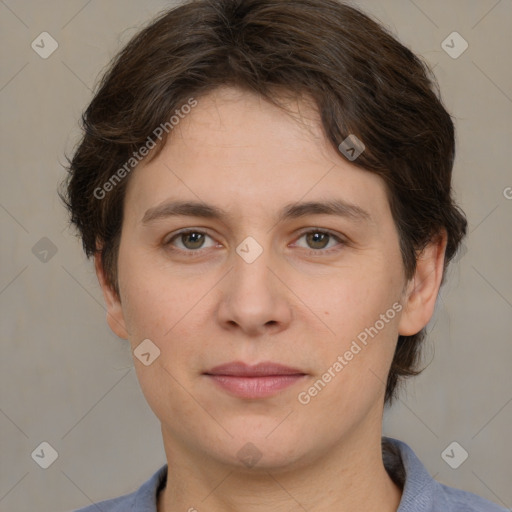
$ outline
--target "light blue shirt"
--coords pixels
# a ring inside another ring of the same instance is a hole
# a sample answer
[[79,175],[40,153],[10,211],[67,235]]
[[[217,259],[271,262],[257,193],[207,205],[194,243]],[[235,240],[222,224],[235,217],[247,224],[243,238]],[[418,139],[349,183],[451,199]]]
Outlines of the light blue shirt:
[[[403,442],[390,438],[384,438],[400,455],[405,474],[402,497],[397,512],[508,512],[508,510],[472,493],[445,486],[434,480],[409,446]],[[81,509],[75,512],[157,512],[157,497],[159,490],[165,486],[168,465],[164,465],[145,483],[134,493],[102,502]],[[400,465],[400,461],[396,460],[392,463]]]

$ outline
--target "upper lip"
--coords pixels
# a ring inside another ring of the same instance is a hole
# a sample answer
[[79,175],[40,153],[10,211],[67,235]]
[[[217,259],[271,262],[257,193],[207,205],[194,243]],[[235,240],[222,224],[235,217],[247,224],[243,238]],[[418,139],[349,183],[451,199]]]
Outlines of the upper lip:
[[271,362],[262,362],[255,365],[249,365],[243,362],[236,361],[217,366],[204,373],[208,375],[220,375],[244,377],[278,376],[281,375],[306,375],[302,370]]

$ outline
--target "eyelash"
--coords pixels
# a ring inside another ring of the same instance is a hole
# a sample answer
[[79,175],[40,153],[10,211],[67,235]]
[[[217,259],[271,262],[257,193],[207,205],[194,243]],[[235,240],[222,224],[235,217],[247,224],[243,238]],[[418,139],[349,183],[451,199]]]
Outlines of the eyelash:
[[[329,230],[317,228],[308,229],[300,233],[296,240],[297,241],[306,235],[311,234],[311,233],[328,235],[330,238],[328,244],[332,238],[333,239],[338,242],[338,246],[330,249],[315,249],[302,247],[302,249],[312,251],[319,254],[330,254],[334,252],[338,252],[344,246],[348,244],[347,240]],[[206,232],[199,229],[187,228],[172,235],[172,237],[164,241],[162,245],[167,248],[171,248],[172,251],[180,252],[188,256],[193,257],[202,254],[203,251],[210,248],[205,249],[201,248],[196,250],[190,249],[181,249],[173,246],[173,241],[184,235],[191,234],[191,233],[205,235],[209,237],[213,240],[213,237]]]

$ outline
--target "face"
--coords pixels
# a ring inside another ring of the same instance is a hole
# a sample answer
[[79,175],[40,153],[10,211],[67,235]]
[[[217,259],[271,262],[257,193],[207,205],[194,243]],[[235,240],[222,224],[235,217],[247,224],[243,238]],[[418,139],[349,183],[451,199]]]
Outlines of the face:
[[195,453],[223,463],[244,467],[244,456],[259,458],[258,467],[277,468],[303,464],[359,438],[380,432],[385,383],[399,332],[407,334],[406,307],[402,307],[406,286],[397,233],[381,178],[348,162],[325,141],[316,112],[303,102],[288,106],[300,110],[301,120],[247,92],[224,87],[198,100],[198,104],[174,129],[159,157],[133,171],[127,191],[118,263],[120,299],[108,298],[111,327],[122,337],[128,337],[134,351],[143,340],[150,340],[148,362],[158,346],[159,356],[146,366],[136,356],[133,361],[145,397],[161,423],[167,451]]

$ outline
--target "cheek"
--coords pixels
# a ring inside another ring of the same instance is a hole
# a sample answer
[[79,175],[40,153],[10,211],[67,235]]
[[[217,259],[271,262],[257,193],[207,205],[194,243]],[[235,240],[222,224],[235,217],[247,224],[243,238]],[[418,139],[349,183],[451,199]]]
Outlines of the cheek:
[[168,277],[169,270],[155,266],[154,262],[145,254],[139,254],[135,251],[124,253],[120,252],[119,265],[119,276],[124,318],[130,328],[135,343],[140,336],[162,340],[170,330],[184,317],[194,301],[197,302],[200,292],[193,287],[182,285],[179,278],[170,281]]
[[[168,268],[160,268],[143,257],[137,258],[134,253],[129,257],[120,258],[120,278],[124,317],[130,333],[130,341],[133,351],[144,339],[149,339],[160,349],[160,354],[155,364],[154,376],[150,370],[153,366],[145,367],[135,360],[142,388],[162,388],[160,381],[173,388],[176,383],[170,375],[182,382],[189,378],[188,374],[203,370],[203,358],[201,354],[208,348],[208,340],[205,335],[210,334],[211,328],[205,333],[205,325],[212,325],[214,293],[212,289],[218,279],[208,279],[205,275],[192,279],[187,279],[180,276],[172,276]],[[217,349],[210,347],[210,353]]]
[[[358,333],[371,326],[399,300],[402,284],[399,272],[390,273],[381,262],[376,262],[372,265],[355,267],[344,269],[318,285],[318,280],[313,293],[310,281],[304,281],[298,292],[299,296],[307,297],[307,304],[311,306],[332,330],[337,339],[346,341],[355,337]],[[392,310],[386,323],[386,328],[393,323],[396,316],[396,311]]]
[[[357,395],[364,393],[377,393],[384,388],[388,370],[393,356],[398,336],[398,324],[402,307],[399,301],[403,282],[399,265],[388,265],[383,258],[375,258],[366,265],[360,265],[342,272],[318,293],[312,297],[316,302],[316,310],[322,312],[322,318],[333,333],[325,342],[317,344],[318,350],[322,352],[322,362],[326,371],[330,370],[337,376],[331,380],[337,384],[329,385],[336,400],[344,399],[337,395],[347,393]],[[305,283],[304,290],[308,289]]]

